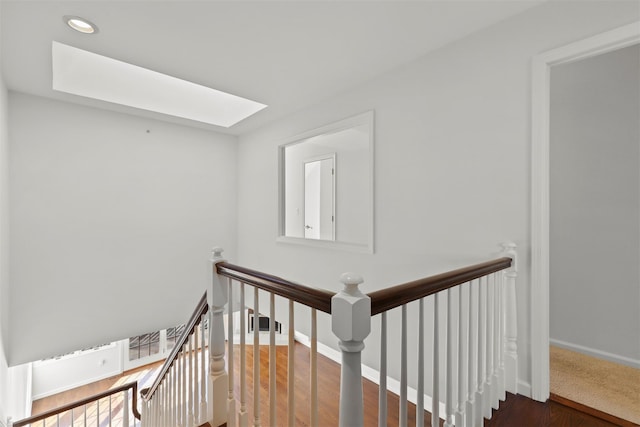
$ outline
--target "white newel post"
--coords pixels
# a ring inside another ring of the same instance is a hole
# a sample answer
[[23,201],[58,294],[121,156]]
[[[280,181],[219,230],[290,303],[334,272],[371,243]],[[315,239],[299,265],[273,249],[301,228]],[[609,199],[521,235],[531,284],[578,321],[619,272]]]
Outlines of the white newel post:
[[503,255],[512,258],[513,261],[511,267],[505,271],[504,292],[505,316],[505,330],[504,353],[505,375],[505,386],[506,390],[517,395],[518,371],[517,321],[516,279],[517,277],[517,256],[515,243],[503,243]]
[[228,289],[225,282],[217,273],[216,264],[225,261],[222,256],[223,249],[216,246],[213,250],[212,263],[212,285],[209,303],[210,307],[209,343],[210,361],[209,390],[209,414],[210,424],[214,427],[219,426],[227,422],[228,375],[225,369],[225,349],[224,308],[228,300]]
[[340,427],[363,426],[363,396],[361,366],[361,353],[364,348],[364,339],[369,335],[371,327],[371,299],[362,293],[358,287],[364,281],[361,277],[352,273],[345,273],[340,277],[345,288],[332,298],[332,331],[339,339],[339,344],[342,354],[340,398],[339,421]]

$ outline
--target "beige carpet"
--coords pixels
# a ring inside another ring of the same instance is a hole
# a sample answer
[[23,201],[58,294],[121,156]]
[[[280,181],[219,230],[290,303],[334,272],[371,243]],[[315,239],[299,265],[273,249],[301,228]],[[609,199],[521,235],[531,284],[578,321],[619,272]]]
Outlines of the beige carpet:
[[640,425],[640,370],[566,350],[550,346],[550,368],[551,392],[560,396]]

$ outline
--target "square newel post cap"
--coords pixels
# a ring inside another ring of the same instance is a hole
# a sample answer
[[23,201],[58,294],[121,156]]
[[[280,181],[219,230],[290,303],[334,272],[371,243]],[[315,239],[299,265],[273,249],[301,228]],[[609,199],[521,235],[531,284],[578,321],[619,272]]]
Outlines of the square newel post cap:
[[221,262],[219,261],[224,261],[224,259],[222,255],[224,251],[225,250],[221,247],[216,247],[212,248],[211,262],[214,263]]
[[332,331],[341,340],[341,347],[345,350],[344,346],[348,343],[356,344],[352,350],[360,351],[364,346],[362,342],[369,335],[371,328],[371,304],[370,297],[362,293],[358,286],[363,283],[362,277],[353,273],[344,273],[341,277],[341,281],[345,287],[341,291],[332,297]]
[[220,279],[217,273],[216,263],[227,261],[222,256],[224,249],[220,247],[214,247],[212,250],[211,262],[213,267],[212,283],[209,300],[209,304],[213,307],[216,308],[224,307],[228,300],[228,295],[226,283]]
[[511,267],[506,271],[509,273],[518,273],[518,266],[517,245],[512,242],[503,242],[501,244],[503,257],[504,256],[512,258],[512,263]]

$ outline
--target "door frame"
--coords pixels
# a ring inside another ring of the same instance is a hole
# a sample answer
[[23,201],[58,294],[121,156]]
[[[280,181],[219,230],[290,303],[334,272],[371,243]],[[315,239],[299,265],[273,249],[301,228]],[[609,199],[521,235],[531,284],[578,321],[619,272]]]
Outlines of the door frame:
[[550,71],[552,66],[574,62],[640,43],[640,20],[632,23],[577,42],[542,53],[533,57],[532,66],[532,169],[531,260],[532,264],[530,309],[531,317],[531,398],[544,402],[549,398],[550,389],[549,360],[549,226],[550,219],[549,194],[549,171],[550,157],[549,152],[550,134],[549,130],[550,114]]

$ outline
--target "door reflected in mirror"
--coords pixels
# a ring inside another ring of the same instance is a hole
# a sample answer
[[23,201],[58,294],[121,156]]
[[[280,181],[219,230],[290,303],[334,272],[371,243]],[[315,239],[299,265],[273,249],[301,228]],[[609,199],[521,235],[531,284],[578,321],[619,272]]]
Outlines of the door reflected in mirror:
[[335,200],[335,152],[329,157],[304,162],[304,237],[308,239],[335,240],[335,210],[334,212]]
[[283,242],[347,249],[363,252],[373,252],[373,112],[368,112],[292,138],[279,147],[280,161],[280,208],[278,241]]

